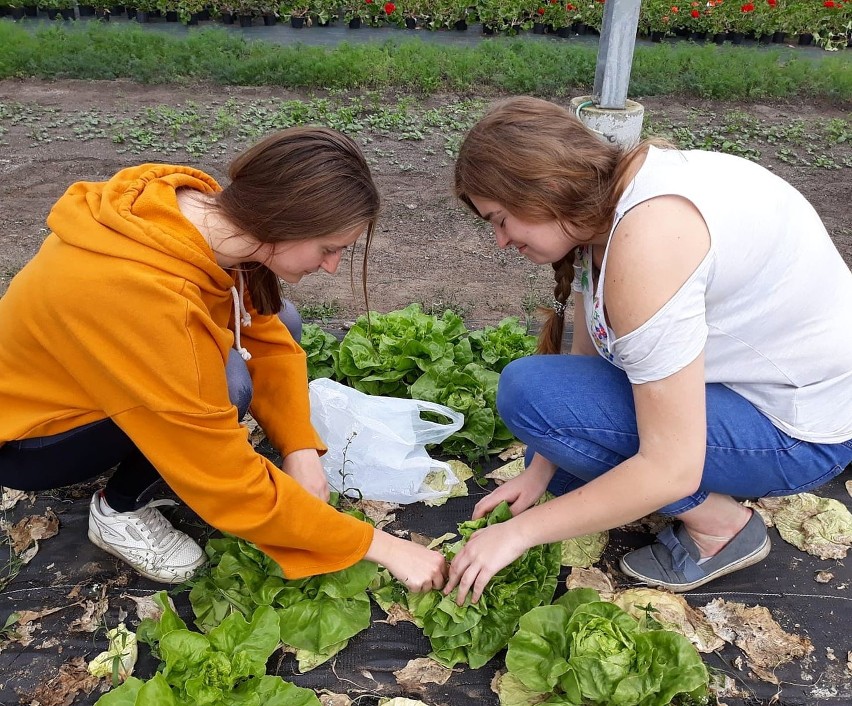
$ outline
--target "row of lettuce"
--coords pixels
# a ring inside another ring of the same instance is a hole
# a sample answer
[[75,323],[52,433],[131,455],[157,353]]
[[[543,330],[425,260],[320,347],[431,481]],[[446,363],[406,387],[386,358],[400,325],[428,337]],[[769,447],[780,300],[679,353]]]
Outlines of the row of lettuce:
[[[560,566],[559,544],[534,547],[496,574],[477,603],[456,604],[456,591],[445,597],[440,590],[412,594],[373,563],[364,561],[340,572],[297,580],[285,580],[278,565],[251,544],[233,537],[211,540],[205,549],[211,562],[205,575],[194,584],[189,596],[198,632],[191,630],[172,608],[165,593],[157,594],[161,618],[143,620],[135,635],[161,660],[155,675],[146,681],[132,676],[99,699],[96,706],[176,706],[184,704],[265,704],[275,706],[320,706],[316,693],[266,673],[268,657],[282,644],[297,657],[300,673],[318,667],[345,648],[352,637],[371,627],[370,595],[384,611],[401,610],[430,638],[431,658],[448,668],[466,665],[473,669],[483,667],[506,647],[505,671],[497,688],[502,706],[523,706],[542,702],[575,706],[655,706],[708,704],[708,671],[689,639],[660,625],[644,605],[606,603],[592,588],[572,589],[554,601]],[[450,561],[478,529],[507,519],[512,515],[505,502],[486,517],[458,525],[459,540],[440,549]]]
[[536,340],[515,317],[506,318],[497,325],[470,331],[457,313],[447,310],[440,316],[425,313],[419,304],[412,304],[405,308],[385,314],[371,313],[370,317],[360,316],[341,341],[315,324],[304,325],[301,343],[307,354],[309,378],[328,377],[368,394],[424,400],[444,405],[465,415],[464,426],[440,445],[446,455],[474,458],[507,448],[513,437],[497,414],[496,397],[500,373],[510,361],[535,352]]
[[[537,22],[554,30],[601,30],[605,0],[475,0],[391,0],[207,0],[133,0],[130,11],[173,13],[186,23],[202,15],[216,18],[231,17],[304,18],[307,24],[325,25],[336,20],[350,21],[356,18],[366,25],[379,26],[390,24],[431,29],[460,28],[468,23],[479,22],[491,30],[510,32],[532,28]],[[833,48],[845,44],[852,28],[852,0],[642,0],[639,27],[641,34],[690,34],[695,38],[729,33],[750,34],[757,37],[810,35],[821,45]],[[106,0],[0,0],[0,8],[42,7],[50,11],[90,5],[101,13],[117,13],[125,11]]]

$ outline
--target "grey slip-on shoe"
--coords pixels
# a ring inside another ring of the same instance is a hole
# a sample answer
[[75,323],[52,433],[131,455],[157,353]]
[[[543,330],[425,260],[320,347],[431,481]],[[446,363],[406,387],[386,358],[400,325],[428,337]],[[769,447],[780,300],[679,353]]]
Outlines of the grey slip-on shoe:
[[689,591],[722,576],[757,563],[768,555],[771,545],[764,522],[758,513],[752,511],[752,516],[740,532],[716,555],[699,565],[700,551],[682,523],[675,529],[669,526],[659,534],[655,543],[626,554],[620,561],[620,568],[625,574],[651,586],[663,587],[674,592]]

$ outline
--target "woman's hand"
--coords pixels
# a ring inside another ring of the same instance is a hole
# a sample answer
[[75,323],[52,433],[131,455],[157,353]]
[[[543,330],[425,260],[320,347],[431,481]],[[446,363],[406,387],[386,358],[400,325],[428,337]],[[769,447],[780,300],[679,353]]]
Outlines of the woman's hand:
[[471,602],[476,603],[482,594],[488,582],[498,572],[520,556],[529,548],[523,537],[518,534],[512,520],[489,526],[475,532],[452,561],[447,582],[443,592],[446,596],[458,585],[457,604],[462,605],[471,589]]
[[536,453],[528,466],[520,475],[506,482],[479,501],[475,506],[472,518],[478,519],[486,515],[499,505],[503,500],[507,502],[513,515],[517,515],[526,510],[537,502],[544,493],[556,470],[556,466]]
[[306,490],[324,502],[328,502],[330,493],[326,476],[316,449],[300,449],[292,452],[283,458],[282,465],[282,470]]
[[391,574],[410,590],[416,592],[423,592],[433,589],[440,589],[445,583],[447,572],[446,561],[440,552],[428,549],[413,542],[396,537],[380,530],[376,530],[371,544],[364,558],[380,564],[389,570]]

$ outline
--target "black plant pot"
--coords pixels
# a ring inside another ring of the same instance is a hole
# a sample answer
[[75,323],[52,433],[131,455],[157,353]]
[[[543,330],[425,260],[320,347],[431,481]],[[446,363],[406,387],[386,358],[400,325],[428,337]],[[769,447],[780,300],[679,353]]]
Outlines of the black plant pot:
[[351,29],[359,29],[361,26],[361,19],[360,17],[356,17],[354,18],[353,18],[349,21],[348,26]]
[[579,35],[584,35],[588,33],[588,28],[586,24],[582,22],[576,22],[571,26],[574,32]]
[[59,11],[61,15],[63,20],[75,20],[75,15],[73,8],[64,8]]
[[137,10],[135,13],[135,20],[140,23],[145,23],[149,22],[149,13],[146,11]]
[[229,12],[223,12],[221,15],[221,19],[223,24],[230,25],[234,25],[234,15]]
[[83,5],[79,5],[79,17],[90,17],[95,15],[95,10],[93,6]]
[[726,39],[727,36],[726,33],[715,33],[712,39],[713,43],[718,45],[722,45]]
[[772,43],[784,43],[786,36],[785,32],[778,31],[773,33],[772,38]]
[[812,44],[813,40],[813,35],[810,33],[801,33],[798,40],[798,44],[802,46],[807,46]]
[[411,30],[417,29],[416,28],[417,23],[416,18],[410,17],[405,17],[405,23],[406,29]]
[[557,37],[564,38],[566,39],[571,37],[571,29],[567,27],[561,27],[556,30]]
[[178,20],[178,13],[175,11],[167,11],[165,17],[166,21],[169,22],[177,22]]
[[24,16],[29,17],[37,17],[38,11],[38,7],[35,5],[28,5],[24,7]]
[[198,26],[200,19],[200,13],[192,13],[186,22],[187,26]]
[[465,20],[462,19],[455,22],[454,26],[455,30],[460,31],[465,31],[469,28]]
[[12,19],[16,21],[25,18],[25,12],[24,8],[20,7],[12,7],[11,10],[11,15]]
[[95,14],[95,20],[103,22],[109,22],[111,13],[106,10],[98,10]]
[[205,8],[200,11],[201,12],[196,13],[198,21],[210,21],[210,13],[209,9]]
[[483,24],[482,31],[483,29],[483,34],[488,35],[493,35],[495,34],[495,30],[494,26],[487,24]]
[[743,41],[744,37],[743,33],[739,32],[729,32],[729,38],[733,45],[741,45]]
[[545,27],[544,23],[537,22],[533,24],[533,34],[541,35],[545,35]]
[[706,32],[690,32],[689,39],[697,43],[704,42],[706,39]]
[[251,27],[254,19],[252,15],[239,15],[239,27]]
[[295,29],[300,29],[304,27],[305,21],[305,17],[295,17],[291,16],[290,21],[291,27]]
[[664,37],[664,33],[659,31],[651,31],[650,36],[650,41],[654,43],[660,43]]

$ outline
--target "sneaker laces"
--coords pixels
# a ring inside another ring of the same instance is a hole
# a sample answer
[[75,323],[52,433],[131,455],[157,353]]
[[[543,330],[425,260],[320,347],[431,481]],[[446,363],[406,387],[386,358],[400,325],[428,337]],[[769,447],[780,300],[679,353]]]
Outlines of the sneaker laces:
[[143,508],[133,513],[136,517],[140,529],[152,540],[155,545],[160,545],[165,543],[176,533],[175,529],[156,507],[175,506],[179,503],[169,499],[161,499],[149,503]]

